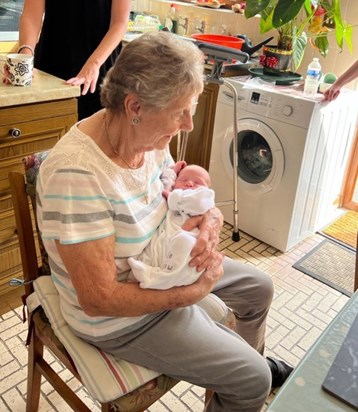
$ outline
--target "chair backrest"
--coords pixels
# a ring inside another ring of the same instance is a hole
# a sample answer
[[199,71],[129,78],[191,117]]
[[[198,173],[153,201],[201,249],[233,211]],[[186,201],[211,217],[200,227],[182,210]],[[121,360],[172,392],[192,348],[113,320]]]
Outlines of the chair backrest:
[[40,167],[43,161],[48,157],[49,151],[44,151],[29,155],[22,160],[24,166],[26,186],[26,190],[27,194],[30,198],[32,204],[32,208],[34,216],[34,220],[37,233],[37,238],[40,251],[41,255],[41,260],[40,275],[50,275],[51,271],[50,271],[48,255],[45,249],[42,241],[41,234],[38,228],[37,222],[36,207],[36,187],[37,179]]
[[16,172],[10,172],[9,177],[13,206],[16,222],[20,222],[17,225],[17,232],[20,249],[26,295],[32,294],[33,290],[32,281],[38,277],[39,273],[39,268],[34,235],[34,228],[32,222],[28,196],[26,193],[24,176],[20,173]]
[[[43,246],[41,236],[37,226],[36,213],[36,183],[40,165],[47,156],[49,151],[32,154],[23,159],[25,178],[20,172],[9,172],[9,179],[14,213],[16,221],[20,223],[17,226],[17,232],[23,269],[24,283],[26,295],[32,294],[33,290],[32,281],[36,279],[39,275],[50,274],[48,260],[48,256]],[[37,236],[38,244],[41,254],[41,264],[38,263],[34,233],[37,230]],[[33,217],[32,217],[29,202],[29,197],[32,205]]]

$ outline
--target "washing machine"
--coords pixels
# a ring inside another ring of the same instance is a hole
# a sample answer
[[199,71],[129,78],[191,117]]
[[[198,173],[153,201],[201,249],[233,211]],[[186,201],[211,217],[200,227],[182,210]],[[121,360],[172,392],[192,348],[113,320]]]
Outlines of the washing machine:
[[[233,104],[234,94],[225,84],[220,87],[216,110],[209,170],[218,203],[227,222],[233,224],[234,219],[232,202],[233,196],[234,178],[237,179],[237,192],[238,226],[240,230],[284,252],[311,234],[324,227],[342,213],[338,206],[345,171],[354,135],[357,115],[357,94],[346,89],[337,100],[329,103],[321,103],[321,98],[307,98],[298,89],[264,84],[245,78],[229,78],[237,93],[237,152],[233,154]],[[237,172],[233,172],[233,155],[237,156],[238,166]]]

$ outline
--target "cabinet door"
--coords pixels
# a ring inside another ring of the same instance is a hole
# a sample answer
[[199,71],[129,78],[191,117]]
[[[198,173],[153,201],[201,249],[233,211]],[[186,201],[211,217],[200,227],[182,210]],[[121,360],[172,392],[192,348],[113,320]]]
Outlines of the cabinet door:
[[[196,113],[193,118],[194,128],[189,134],[185,156],[185,159],[188,164],[196,164],[201,166],[208,170],[210,161],[210,157],[215,115],[217,98],[219,87],[217,84],[207,84],[205,87],[203,92],[199,98],[199,103],[197,107]],[[170,146],[171,153],[175,160],[177,159],[177,139],[176,137],[172,139]]]
[[22,277],[21,260],[17,240],[15,220],[12,207],[8,177],[9,171],[17,171],[23,174],[22,158],[32,153],[50,149],[69,129],[77,121],[77,99],[68,99],[59,101],[4,108],[0,109],[0,263],[0,295],[11,290],[8,281],[13,277]]

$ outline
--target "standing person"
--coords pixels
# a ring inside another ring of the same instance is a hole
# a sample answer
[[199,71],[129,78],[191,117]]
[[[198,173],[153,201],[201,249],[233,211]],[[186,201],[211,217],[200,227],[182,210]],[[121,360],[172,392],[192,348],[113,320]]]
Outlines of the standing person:
[[[128,282],[129,269],[128,257],[140,255],[166,216],[167,206],[162,194],[161,172],[174,163],[169,151],[169,141],[180,131],[191,131],[193,127],[192,110],[203,90],[204,59],[200,50],[191,42],[170,33],[145,33],[125,47],[108,73],[101,88],[101,99],[104,109],[76,124],[54,146],[40,168],[37,183],[38,224],[50,262],[52,278],[59,293],[62,313],[69,326],[77,336],[113,355],[168,375],[216,391],[206,407],[207,412],[260,412],[270,389],[281,385],[293,369],[283,362],[264,357],[266,319],[273,296],[273,285],[269,276],[254,267],[224,257],[217,250],[223,214],[215,207],[203,215],[189,218],[182,228],[189,231],[196,227],[200,230],[189,264],[203,274],[191,285],[161,290],[139,288],[138,283]],[[227,304],[236,315],[236,333],[211,319],[199,303],[211,292]]]
[[342,75],[338,77],[336,81],[326,90],[323,92],[324,97],[323,101],[330,101],[335,100],[338,96],[342,87],[349,83],[351,81],[358,77],[358,60],[350,66]]
[[78,99],[78,114],[79,120],[87,117],[101,109],[99,90],[99,86],[107,71],[112,66],[122,47],[121,41],[127,29],[130,10],[130,0],[63,0],[59,1],[43,0],[25,0],[19,26],[19,52],[27,54],[34,54],[34,67],[65,80],[72,85],[82,85],[81,95]]
[[199,230],[195,228],[189,232],[182,229],[183,224],[189,217],[202,215],[215,207],[214,192],[210,187],[211,183],[209,173],[202,167],[195,165],[191,165],[181,168],[174,182],[172,191],[165,193],[168,204],[168,211],[165,219],[153,236],[149,244],[138,258],[130,257],[128,261],[135,279],[139,282],[141,288],[164,289],[191,284],[197,280],[201,273],[196,271],[196,267],[191,267],[187,264],[191,261],[190,254],[195,244]]

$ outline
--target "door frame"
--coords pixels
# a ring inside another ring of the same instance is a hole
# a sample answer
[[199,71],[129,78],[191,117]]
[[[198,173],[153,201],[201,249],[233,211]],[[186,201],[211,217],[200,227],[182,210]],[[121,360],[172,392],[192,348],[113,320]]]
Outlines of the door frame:
[[355,137],[354,144],[353,142],[350,158],[348,165],[346,176],[342,192],[341,207],[358,212],[358,199],[353,199],[354,194],[358,183],[358,130],[356,127]]

